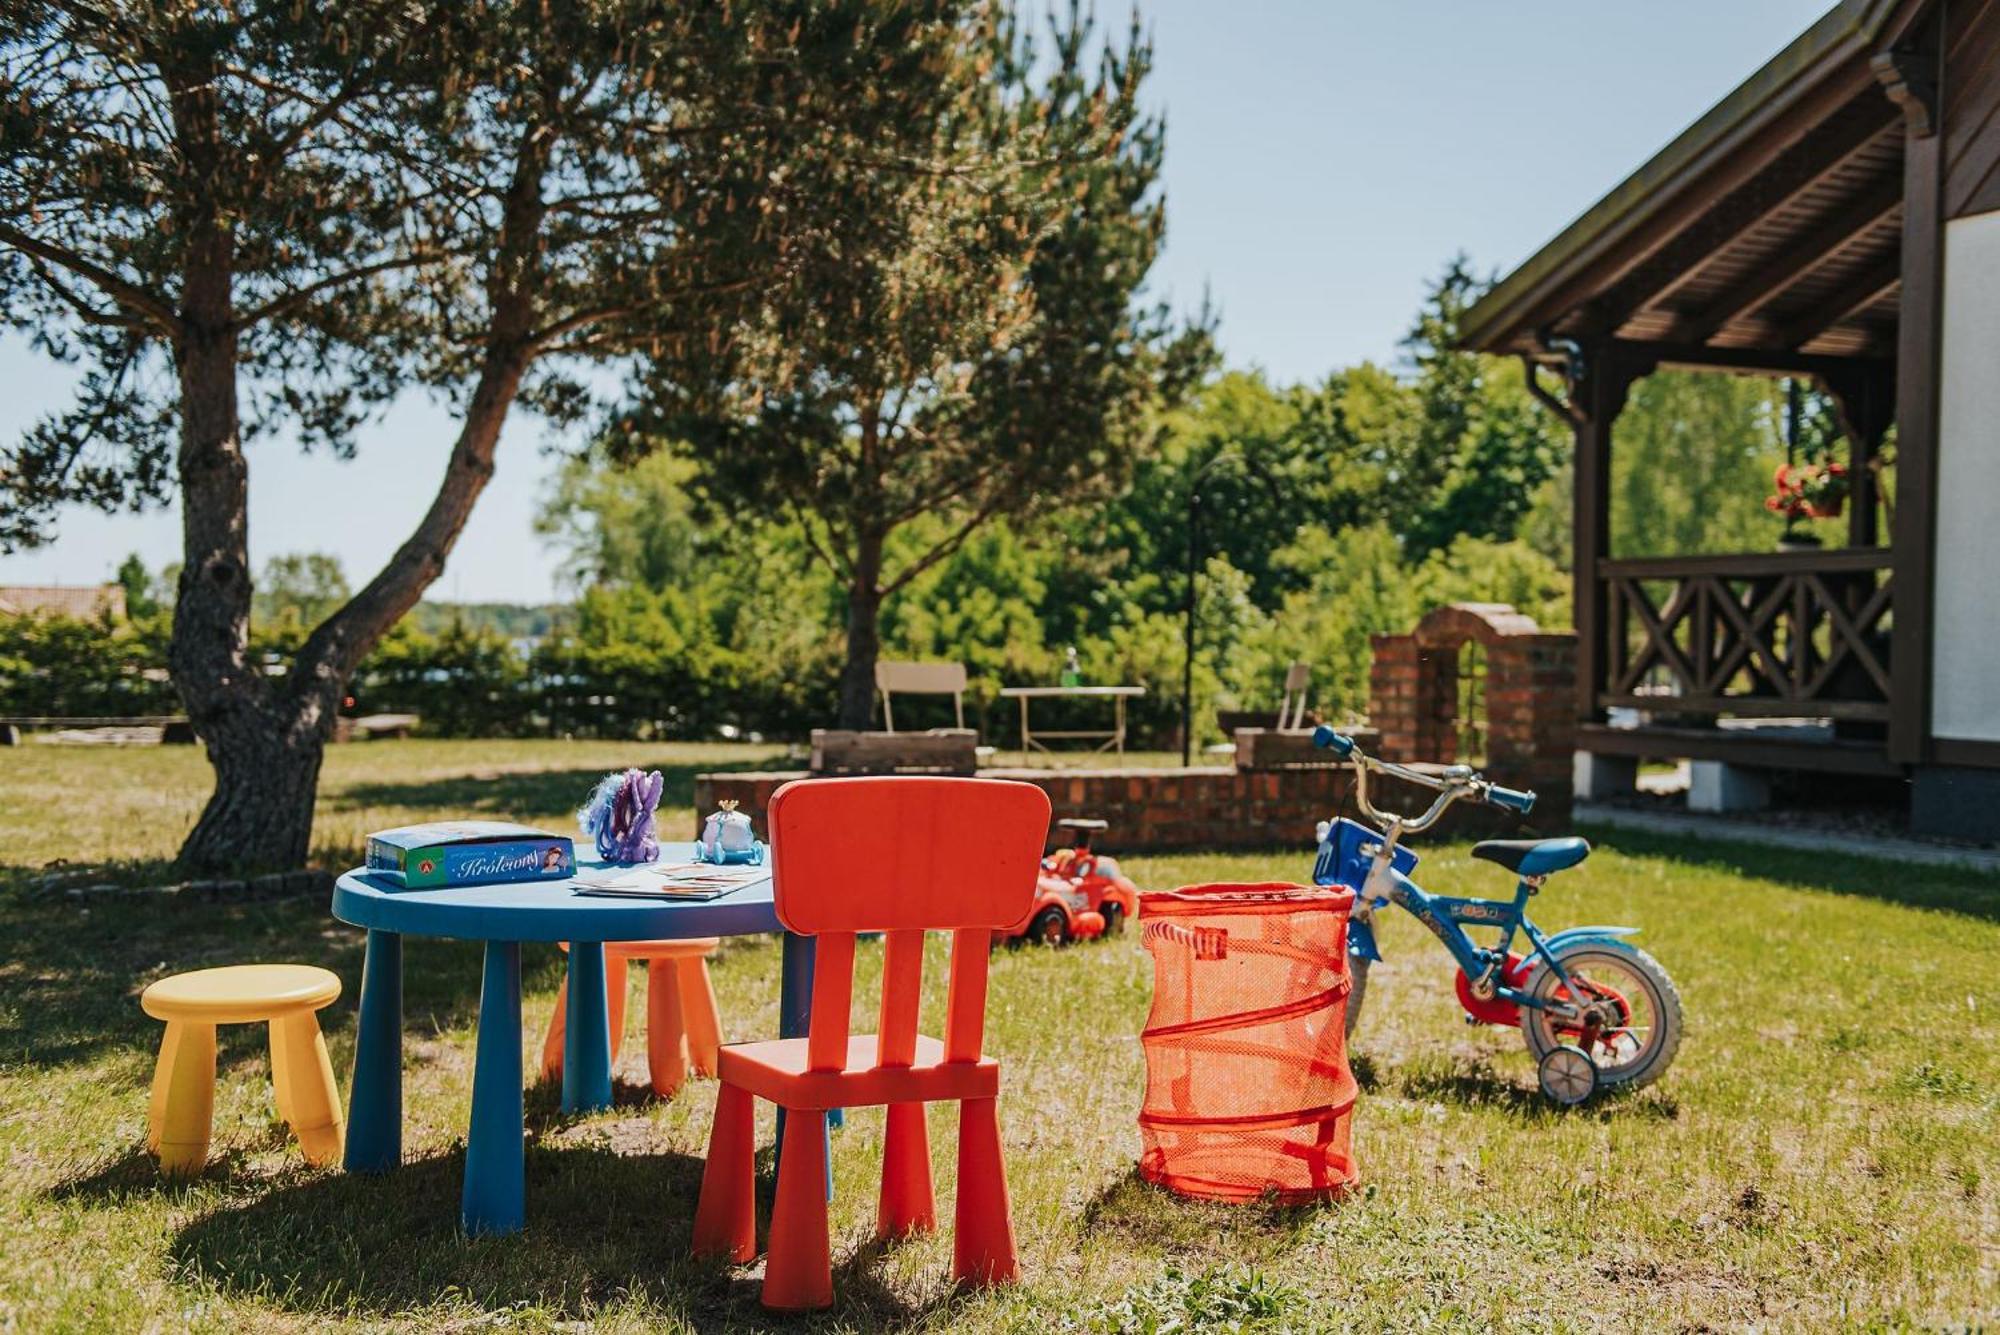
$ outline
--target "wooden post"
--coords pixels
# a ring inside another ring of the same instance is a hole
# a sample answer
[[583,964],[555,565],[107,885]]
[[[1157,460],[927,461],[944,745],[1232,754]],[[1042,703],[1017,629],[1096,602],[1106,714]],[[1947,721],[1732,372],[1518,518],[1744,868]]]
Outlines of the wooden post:
[[1892,647],[1894,677],[1888,743],[1890,759],[1907,765],[1928,759],[1939,392],[1939,347],[1942,301],[1942,137],[1937,133],[1942,56],[1936,16],[1918,34],[1874,58],[1874,69],[1888,96],[1903,109],[1905,134],[1902,270],[1896,375],[1898,408],[1898,482],[1893,531],[1895,606]]
[[1841,424],[1850,444],[1849,547],[1874,547],[1878,541],[1879,491],[1871,464],[1889,427],[1894,423],[1896,414],[1896,385],[1892,366],[1870,363],[1850,371],[1824,374],[1820,380],[1834,397]]
[[1609,558],[1610,456],[1613,426],[1625,403],[1632,382],[1653,368],[1601,343],[1585,348],[1582,383],[1573,385],[1575,443],[1573,541],[1574,618],[1577,634],[1577,720],[1597,721],[1601,714],[1596,701],[1606,686],[1609,636],[1618,632],[1609,617],[1604,588],[1597,571],[1600,563]]

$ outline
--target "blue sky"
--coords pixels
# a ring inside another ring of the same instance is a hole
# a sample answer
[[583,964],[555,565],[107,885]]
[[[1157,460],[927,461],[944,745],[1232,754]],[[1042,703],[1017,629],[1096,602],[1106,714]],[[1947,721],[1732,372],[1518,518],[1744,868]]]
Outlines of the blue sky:
[[[1821,14],[1831,0],[1570,0],[1562,4],[1497,3],[1492,0],[1140,0],[1157,46],[1152,96],[1168,115],[1169,240],[1155,286],[1191,307],[1206,287],[1221,310],[1220,340],[1232,364],[1258,364],[1279,380],[1312,379],[1357,360],[1390,360],[1429,279],[1460,249],[1482,269],[1507,269],[1534,250]],[[331,551],[359,585],[420,516],[452,441],[452,420],[428,400],[411,399],[365,430],[354,462],[306,456],[279,438],[252,448],[252,559],[293,551]],[[503,438],[496,472],[433,597],[536,602],[555,596],[555,559],[531,533],[531,520],[553,464],[546,447],[576,446],[518,415]],[[171,510],[137,517],[67,512],[51,547],[0,558],[0,584],[103,580],[133,550],[155,568],[177,558],[178,518]],[[67,377],[12,341],[0,341],[0,433],[9,436],[61,400]]]

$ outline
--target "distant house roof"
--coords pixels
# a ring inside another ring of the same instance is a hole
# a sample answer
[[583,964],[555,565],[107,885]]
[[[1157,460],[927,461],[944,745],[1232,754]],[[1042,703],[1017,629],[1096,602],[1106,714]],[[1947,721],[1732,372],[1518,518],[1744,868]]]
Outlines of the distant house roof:
[[15,616],[38,615],[67,617],[82,620],[93,620],[107,616],[121,620],[127,615],[126,592],[121,584],[111,583],[100,585],[76,586],[0,586],[0,615]]
[[1734,352],[1748,362],[1761,349],[1867,356],[1886,352],[1895,320],[1902,136],[1900,122],[1870,67],[1871,52],[1916,6],[1914,0],[1844,0],[1492,289],[1462,320],[1461,342],[1479,350],[1535,354],[1542,336],[1605,336]]

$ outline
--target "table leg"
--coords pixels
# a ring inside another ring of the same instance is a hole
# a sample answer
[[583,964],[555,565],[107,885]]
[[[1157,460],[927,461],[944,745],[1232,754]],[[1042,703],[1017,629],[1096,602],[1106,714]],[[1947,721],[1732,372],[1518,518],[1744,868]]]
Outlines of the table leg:
[[[486,947],[479,1015],[471,1116],[462,1200],[462,1225],[468,1234],[501,1234],[519,1231],[524,1225],[524,1123],[522,1069],[520,943],[490,940]],[[574,1030],[577,1018],[573,1012],[569,1020]]]
[[561,1107],[565,1113],[595,1111],[611,1107],[612,1093],[608,998],[604,944],[572,941],[568,959],[566,1023]]
[[1024,756],[1034,748],[1030,726],[1029,698],[1022,695],[1019,700],[1021,719],[1022,751]]
[[367,933],[356,1038],[355,1064],[350,1085],[350,1104],[343,1166],[350,1172],[385,1172],[399,1166],[401,1153],[402,1086],[401,1081],[402,945],[400,934],[372,929]]
[[1125,714],[1125,698],[1121,696],[1115,696],[1115,738],[1117,753],[1122,757],[1125,750],[1125,737],[1126,733]]

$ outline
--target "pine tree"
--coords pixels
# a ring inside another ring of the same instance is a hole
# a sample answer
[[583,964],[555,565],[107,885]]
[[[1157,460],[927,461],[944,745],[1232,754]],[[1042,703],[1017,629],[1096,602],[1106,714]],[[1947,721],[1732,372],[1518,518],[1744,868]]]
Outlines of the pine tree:
[[[1135,26],[1124,45],[1101,43],[1076,5],[1052,22],[1047,60],[1009,19],[995,24],[985,43],[993,77],[959,115],[939,120],[924,151],[936,171],[857,183],[856,203],[879,247],[824,284],[814,301],[770,313],[724,396],[704,392],[718,378],[688,375],[674,357],[657,360],[651,397],[611,446],[614,455],[666,438],[686,442],[705,500],[740,513],[790,518],[846,588],[846,652],[840,690],[840,726],[864,728],[870,723],[883,602],[955,551],[988,520],[1104,496],[1127,474],[1151,413],[1183,392],[1207,366],[1206,320],[1187,328],[1138,298],[1165,233],[1159,178],[1164,125],[1139,106],[1151,50]],[[913,520],[935,517],[916,538]]]
[[[319,5],[141,0],[107,7],[0,0],[0,317],[49,355],[83,368],[77,400],[0,453],[0,546],[43,542],[62,503],[138,508],[178,499],[184,535],[170,661],[177,689],[215,769],[216,790],[179,856],[187,870],[297,863],[307,854],[317,773],[344,681],[437,576],[492,473],[500,429],[516,403],[571,421],[591,406],[579,365],[658,352],[695,381],[749,366],[734,332],[754,319],[791,324],[790,309],[868,249],[853,181],[923,174],[922,145],[979,76],[967,40],[983,20],[970,0],[737,0],[729,6],[610,0],[422,6],[364,0]],[[281,676],[267,677],[249,656],[248,438],[278,429],[344,454],[372,410],[414,381],[440,387],[460,409],[461,428],[426,514],[384,566],[310,632]]]

